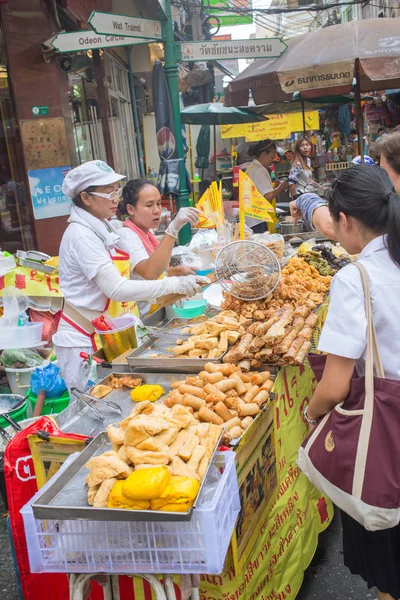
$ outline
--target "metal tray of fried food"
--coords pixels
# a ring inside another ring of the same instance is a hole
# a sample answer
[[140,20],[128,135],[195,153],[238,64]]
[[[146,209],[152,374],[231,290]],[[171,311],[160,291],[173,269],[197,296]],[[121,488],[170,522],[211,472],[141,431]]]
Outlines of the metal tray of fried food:
[[[57,415],[54,416],[57,423],[61,430],[67,433],[77,433],[93,437],[97,435],[101,432],[109,425],[120,421],[127,417],[135,407],[130,395],[131,388],[125,387],[119,389],[115,389],[104,397],[104,400],[114,402],[120,406],[122,410],[122,415],[116,412],[100,401],[91,403],[96,409],[102,413],[104,417],[104,421],[99,420],[83,400],[77,400],[71,403],[67,408]],[[180,373],[148,373],[136,372],[118,373],[110,374],[96,384],[108,385],[112,377],[117,378],[127,377],[127,376],[141,379],[143,383],[150,384],[159,384],[164,388],[165,394],[159,399],[161,400],[168,394],[171,389],[171,384],[175,381],[180,379]],[[89,395],[93,388],[88,391]]]
[[217,358],[203,358],[205,359],[179,356],[175,357],[172,351],[177,339],[187,337],[189,327],[202,322],[205,318],[200,317],[189,321],[183,321],[179,319],[174,319],[165,324],[158,333],[154,333],[144,340],[142,345],[131,353],[127,358],[128,365],[132,369],[144,368],[154,372],[165,372],[196,373],[202,370],[207,363],[213,363],[217,364],[221,363],[226,351]]
[[85,482],[89,472],[86,465],[90,459],[112,449],[111,444],[106,433],[102,432],[95,437],[91,442],[71,463],[62,474],[36,501],[32,506],[34,516],[38,519],[71,520],[81,519],[103,521],[147,521],[151,522],[160,521],[187,521],[191,519],[193,510],[206,482],[210,467],[213,462],[214,456],[220,444],[223,433],[217,443],[213,453],[206,473],[193,506],[189,511],[181,513],[177,512],[107,508],[95,508],[87,504],[87,489]]

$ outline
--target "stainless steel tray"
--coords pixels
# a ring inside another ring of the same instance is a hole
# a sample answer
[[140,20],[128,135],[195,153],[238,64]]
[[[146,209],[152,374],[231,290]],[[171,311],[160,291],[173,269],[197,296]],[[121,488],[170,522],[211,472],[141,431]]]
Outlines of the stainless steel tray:
[[50,274],[52,274],[59,270],[58,268],[53,266],[47,265],[39,261],[23,258],[18,258],[18,262],[20,266],[23,266],[32,269]]
[[226,352],[219,357],[214,359],[207,359],[176,357],[172,353],[172,348],[175,344],[176,339],[182,336],[182,330],[191,325],[200,323],[207,318],[200,317],[189,321],[178,319],[173,319],[164,324],[160,328],[160,335],[154,334],[144,339],[142,345],[131,353],[127,358],[128,366],[133,369],[144,368],[156,372],[178,372],[187,374],[201,371],[206,363],[211,362],[217,364],[221,363]]
[[[112,449],[107,434],[103,432],[99,434],[95,438],[66,469],[62,475],[40,496],[32,506],[34,516],[38,519],[71,520],[81,519],[103,521],[147,521],[151,522],[160,521],[189,521],[207,478],[208,470],[200,487],[194,506],[186,513],[167,512],[146,510],[141,511],[137,510],[102,508],[95,508],[87,504],[87,489],[84,482],[90,472],[85,465],[93,457]],[[209,466],[213,463],[214,455],[220,444],[220,440],[212,455]]]
[[[135,406],[130,397],[130,388],[123,388],[111,392],[104,398],[120,405],[122,411],[121,415],[116,412],[105,405],[100,401],[92,404],[106,417],[104,421],[97,419],[93,413],[84,402],[77,400],[73,402],[63,411],[54,417],[61,430],[70,433],[78,433],[92,437],[96,436],[101,432],[109,425],[122,420],[129,415]],[[165,396],[171,389],[171,384],[182,377],[180,373],[149,373],[135,372],[133,377],[142,379],[143,383],[152,384],[160,384],[165,390]],[[115,377],[132,376],[132,372],[120,373],[112,373]],[[107,385],[111,375],[109,375],[98,383]]]

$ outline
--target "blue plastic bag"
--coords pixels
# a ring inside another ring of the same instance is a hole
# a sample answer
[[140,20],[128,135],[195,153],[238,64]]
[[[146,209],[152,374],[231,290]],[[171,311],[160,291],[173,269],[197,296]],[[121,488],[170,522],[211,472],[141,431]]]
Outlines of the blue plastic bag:
[[36,396],[40,390],[46,390],[46,397],[51,398],[58,398],[65,392],[67,388],[64,380],[61,376],[59,367],[53,363],[49,363],[37,368],[33,373],[31,379],[31,390]]

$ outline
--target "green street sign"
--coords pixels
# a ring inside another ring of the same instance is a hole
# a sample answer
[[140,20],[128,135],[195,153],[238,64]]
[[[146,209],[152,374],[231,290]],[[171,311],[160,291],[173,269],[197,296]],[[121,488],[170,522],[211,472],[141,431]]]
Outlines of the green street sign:
[[[241,10],[245,9],[250,10],[252,9],[252,0],[206,0],[204,4],[204,9],[206,14],[219,18],[222,27],[252,24],[253,22],[253,12],[246,13],[244,12],[236,14],[231,10],[237,7]],[[230,11],[223,11],[228,8]]]
[[31,111],[32,111],[32,115],[37,116],[44,116],[49,114],[49,107],[47,106],[32,106]]

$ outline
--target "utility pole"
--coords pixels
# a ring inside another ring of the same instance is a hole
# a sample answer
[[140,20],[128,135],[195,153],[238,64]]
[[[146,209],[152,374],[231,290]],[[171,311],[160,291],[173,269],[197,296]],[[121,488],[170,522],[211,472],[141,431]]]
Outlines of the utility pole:
[[[189,192],[186,181],[186,168],[185,164],[179,96],[177,53],[177,48],[175,44],[172,15],[171,6],[171,0],[165,0],[165,16],[162,21],[162,30],[164,45],[164,54],[165,62],[164,67],[171,99],[175,128],[175,134],[177,149],[177,156],[179,160],[180,168],[180,191],[177,203],[178,208],[189,206]],[[179,244],[184,245],[190,241],[191,237],[191,230],[188,224],[179,232]]]

